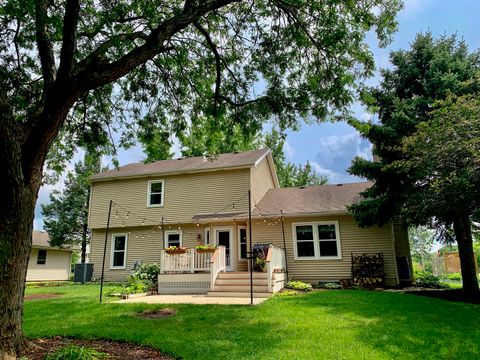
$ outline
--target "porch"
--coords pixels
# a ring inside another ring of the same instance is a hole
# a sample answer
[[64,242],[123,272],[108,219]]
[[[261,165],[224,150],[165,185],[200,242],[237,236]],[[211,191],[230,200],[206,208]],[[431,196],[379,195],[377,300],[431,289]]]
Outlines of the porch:
[[[250,271],[228,271],[228,259],[225,246],[218,246],[214,252],[206,252],[188,248],[184,253],[178,254],[169,253],[165,250],[161,251],[160,273],[158,277],[158,294],[204,294],[217,297],[250,297]],[[267,297],[283,288],[286,281],[285,268],[285,250],[273,244],[262,244],[267,250],[263,259],[262,271],[253,271],[253,289],[255,297]]]

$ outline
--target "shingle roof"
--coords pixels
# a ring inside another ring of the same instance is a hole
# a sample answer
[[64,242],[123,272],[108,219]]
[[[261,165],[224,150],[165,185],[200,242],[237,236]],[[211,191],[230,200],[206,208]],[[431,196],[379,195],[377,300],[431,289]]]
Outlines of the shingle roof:
[[39,231],[33,230],[32,235],[32,244],[33,246],[44,247],[51,247],[49,243],[50,238],[48,233],[44,231]]
[[194,171],[205,171],[224,168],[230,168],[246,166],[253,166],[261,158],[267,154],[270,150],[266,149],[255,150],[237,153],[220,154],[216,158],[212,159],[204,157],[194,157],[159,161],[147,164],[143,163],[133,163],[114,169],[102,172],[91,177],[92,180],[98,180],[116,177],[123,177],[173,173],[178,173]]
[[263,214],[279,214],[281,209],[285,215],[298,214],[338,212],[347,210],[346,206],[355,203],[361,199],[360,193],[373,185],[369,182],[361,182],[357,183],[339,184],[286,188],[270,189],[257,205],[254,212],[256,215]]
[[48,248],[66,250],[79,250],[79,246],[75,246],[55,247],[51,246],[49,242],[50,238],[49,234],[45,231],[41,231],[33,230],[32,235],[32,247]]

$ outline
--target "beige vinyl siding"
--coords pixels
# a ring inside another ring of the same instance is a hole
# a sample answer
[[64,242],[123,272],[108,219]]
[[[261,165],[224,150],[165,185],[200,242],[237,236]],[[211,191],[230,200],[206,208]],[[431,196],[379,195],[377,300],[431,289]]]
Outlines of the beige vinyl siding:
[[268,161],[266,156],[256,167],[252,167],[251,172],[251,190],[253,198],[254,203],[258,203],[263,197],[268,190],[275,187],[271,169]]
[[[141,226],[144,218],[146,226],[160,223],[163,215],[166,222],[186,223],[191,222],[194,215],[215,212],[236,201],[247,193],[250,186],[250,169],[246,169],[166,176],[157,176],[133,179],[119,179],[108,181],[92,182],[92,193],[89,223],[90,228],[94,229],[105,228],[107,220],[109,201],[113,200],[126,210],[113,209],[110,227],[122,227],[122,216],[126,221],[126,211],[131,211],[126,225],[133,226]],[[147,207],[147,195],[148,181],[164,179],[164,207]],[[237,204],[235,209],[227,208],[224,212],[241,211],[247,211],[249,203],[245,200]],[[120,216],[116,217],[116,210]]]
[[52,249],[47,249],[46,264],[37,264],[38,248],[33,248],[31,254],[27,270],[27,281],[64,281],[69,280],[71,256],[71,251]]
[[[339,280],[351,277],[351,254],[372,253],[384,252],[385,262],[386,283],[392,285],[397,284],[397,277],[395,255],[393,248],[391,226],[387,225],[382,227],[360,228],[350,215],[340,216],[318,217],[305,218],[301,217],[285,219],[285,233],[289,274],[294,278],[315,283],[319,281]],[[292,223],[303,223],[316,221],[338,221],[339,225],[342,259],[326,260],[295,260],[293,249],[293,232]],[[261,220],[256,220],[253,224],[253,243],[273,243],[283,248],[282,230],[280,221],[275,225],[269,225]]]
[[[160,258],[160,251],[164,248],[163,244],[162,231],[157,229],[153,233],[151,226],[128,229],[122,227],[110,229],[107,241],[107,246],[105,262],[105,281],[125,281],[132,271],[136,261],[140,260],[144,263],[155,263],[159,264]],[[112,236],[118,234],[127,234],[127,251],[125,269],[110,269]],[[105,235],[105,230],[92,230],[91,251],[90,260],[94,265],[94,272],[93,277],[97,279],[101,277],[101,272]],[[198,227],[194,224],[183,224],[165,226],[165,231],[182,231],[182,246],[189,248],[196,246],[197,242],[197,235],[200,234],[202,243],[204,236],[203,227]],[[177,229],[180,225],[180,230]]]

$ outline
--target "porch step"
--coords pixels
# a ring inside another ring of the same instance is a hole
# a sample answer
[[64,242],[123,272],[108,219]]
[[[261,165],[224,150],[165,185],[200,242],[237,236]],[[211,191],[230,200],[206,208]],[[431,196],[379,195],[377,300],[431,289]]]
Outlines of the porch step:
[[[215,285],[250,285],[250,278],[227,278],[221,277],[216,279]],[[254,278],[252,283],[256,286],[267,286],[268,284],[268,279],[258,278]]]
[[[250,296],[250,292],[231,292],[215,291],[213,292],[209,292],[208,291],[207,296],[216,297],[230,297],[249,298]],[[272,293],[264,292],[254,292],[254,295],[253,293],[254,298],[267,298],[272,296]]]
[[[250,285],[248,284],[235,285],[233,284],[227,284],[219,285],[217,282],[214,287],[214,292],[245,292],[250,293]],[[256,292],[265,292],[265,293],[269,292],[268,286],[260,285],[254,285],[253,287],[253,291]]]
[[[217,279],[250,279],[250,273],[248,272],[222,272],[218,274]],[[259,272],[254,272],[253,274],[253,278],[256,279],[265,279],[269,278],[267,273]]]

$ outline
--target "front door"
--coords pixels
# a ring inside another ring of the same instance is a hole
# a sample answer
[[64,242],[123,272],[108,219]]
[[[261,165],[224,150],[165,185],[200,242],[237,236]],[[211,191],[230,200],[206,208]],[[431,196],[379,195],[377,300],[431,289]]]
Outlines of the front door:
[[232,238],[231,233],[232,233],[231,229],[217,229],[215,230],[216,240],[216,244],[220,246],[224,246],[225,247],[226,259],[226,269],[227,271],[231,271],[233,270],[232,257]]

